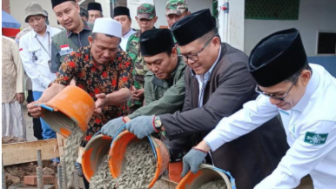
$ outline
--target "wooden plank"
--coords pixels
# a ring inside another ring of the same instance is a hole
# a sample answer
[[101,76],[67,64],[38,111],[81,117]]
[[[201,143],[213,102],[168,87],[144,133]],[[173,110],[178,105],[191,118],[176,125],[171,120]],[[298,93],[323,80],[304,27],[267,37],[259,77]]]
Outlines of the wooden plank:
[[3,158],[3,162],[5,166],[10,165],[25,163],[35,161],[37,161],[37,150],[41,150],[42,158],[42,160],[47,160],[52,159],[56,157],[59,157],[59,153],[57,149],[57,139],[49,139],[47,140],[43,140],[28,142],[17,143],[7,144],[3,144],[2,147]]
[[64,154],[64,148],[66,143],[66,139],[61,135],[57,133],[57,143],[59,155],[61,159],[62,159],[62,158]]

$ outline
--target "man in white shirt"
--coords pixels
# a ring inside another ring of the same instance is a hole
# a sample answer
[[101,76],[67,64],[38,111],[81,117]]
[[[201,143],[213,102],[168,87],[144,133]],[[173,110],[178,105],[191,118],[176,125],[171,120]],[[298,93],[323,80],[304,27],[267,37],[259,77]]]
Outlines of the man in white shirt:
[[120,45],[123,51],[126,51],[126,46],[129,38],[132,34],[137,33],[131,27],[132,20],[131,19],[129,9],[126,7],[120,6],[115,8],[114,9],[114,14],[113,19],[121,23],[122,27],[122,37]]
[[[53,81],[56,77],[56,74],[50,71],[51,55],[51,37],[61,31],[56,28],[51,27],[46,24],[46,19],[47,15],[40,5],[36,3],[30,3],[26,5],[25,14],[26,12],[25,20],[30,26],[33,29],[25,35],[20,38],[19,43],[19,47],[20,55],[25,70],[28,76],[32,79],[33,91],[33,96],[35,101],[39,99],[44,91]],[[43,139],[56,138],[55,132],[41,119],[42,129],[43,130],[42,135]]]
[[310,174],[315,189],[334,189],[336,185],[336,104],[335,100],[336,92],[336,80],[321,66],[307,63],[307,58],[298,29],[289,29],[275,33],[261,40],[253,50],[249,59],[248,67],[250,72],[258,84],[255,90],[261,94],[256,100],[246,103],[242,109],[231,116],[223,118],[214,130],[205,137],[203,141],[186,154],[183,159],[184,168],[183,175],[190,170],[195,173],[209,150],[214,151],[224,144],[250,132],[279,113],[284,126],[290,148],[272,174],[256,185],[254,189],[287,189],[297,187],[304,176]]

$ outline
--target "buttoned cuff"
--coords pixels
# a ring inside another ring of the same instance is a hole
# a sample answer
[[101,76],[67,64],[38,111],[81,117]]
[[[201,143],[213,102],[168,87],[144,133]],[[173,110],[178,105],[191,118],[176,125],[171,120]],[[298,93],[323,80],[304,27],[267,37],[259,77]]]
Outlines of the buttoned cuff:
[[225,143],[227,142],[225,141],[221,138],[221,136],[218,131],[214,130],[210,132],[204,139],[204,140],[207,144],[210,147],[211,151],[215,151],[216,150]]

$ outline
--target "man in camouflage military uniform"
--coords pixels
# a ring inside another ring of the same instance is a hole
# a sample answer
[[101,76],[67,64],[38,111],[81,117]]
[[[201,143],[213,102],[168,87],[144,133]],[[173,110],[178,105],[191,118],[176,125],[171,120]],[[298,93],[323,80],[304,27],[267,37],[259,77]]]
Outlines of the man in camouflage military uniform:
[[[186,2],[183,0],[168,0],[166,4],[166,11],[165,15],[167,20],[168,26],[170,28],[171,28],[173,24],[177,22],[177,21],[190,14],[190,12],[188,12],[188,8]],[[175,45],[177,47],[177,51],[180,55],[180,51],[177,45],[177,42],[174,36],[173,37]]]
[[165,15],[167,20],[168,26],[170,29],[174,23],[181,19],[185,16],[190,14],[190,12],[188,12],[188,8],[187,5],[184,0],[168,0],[166,4],[166,11]]
[[136,20],[140,28],[141,29],[130,37],[127,43],[126,51],[131,58],[134,65],[133,73],[134,81],[134,85],[132,88],[132,94],[131,98],[128,103],[129,109],[131,113],[143,105],[144,89],[144,77],[148,69],[144,62],[140,52],[140,37],[141,33],[154,28],[154,24],[157,22],[157,18],[154,5],[145,3],[140,5],[137,9],[137,13]]

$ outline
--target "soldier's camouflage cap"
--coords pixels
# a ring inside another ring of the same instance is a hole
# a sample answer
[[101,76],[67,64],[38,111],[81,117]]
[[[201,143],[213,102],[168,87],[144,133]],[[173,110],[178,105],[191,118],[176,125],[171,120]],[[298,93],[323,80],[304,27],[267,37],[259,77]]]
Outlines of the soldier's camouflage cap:
[[174,14],[179,15],[181,15],[182,14],[184,10],[188,8],[187,5],[184,0],[168,0],[166,4],[166,15]]
[[138,19],[149,19],[149,20],[153,19],[156,15],[156,13],[154,5],[146,3],[142,4],[137,8],[137,15]]

